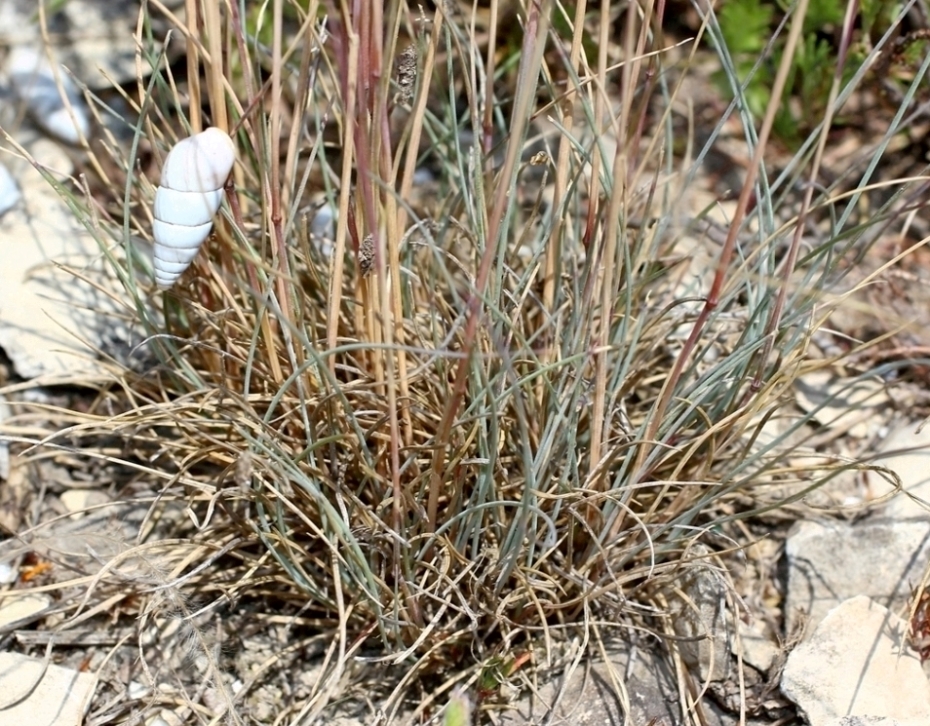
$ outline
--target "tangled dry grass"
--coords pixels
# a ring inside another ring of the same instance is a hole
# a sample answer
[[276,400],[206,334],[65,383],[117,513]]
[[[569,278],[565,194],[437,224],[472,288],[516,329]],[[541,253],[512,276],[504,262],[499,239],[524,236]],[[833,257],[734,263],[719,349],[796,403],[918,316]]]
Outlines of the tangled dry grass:
[[[119,361],[88,411],[56,409],[56,431],[31,450],[37,457],[69,451],[117,465],[121,494],[148,507],[138,540],[108,561],[82,599],[97,614],[116,604],[140,617],[137,633],[171,618],[183,621],[190,652],[205,657],[217,703],[192,709],[203,719],[247,723],[242,704],[275,672],[314,660],[314,679],[286,695],[276,724],[329,718],[347,693],[365,693],[389,719],[412,707],[411,719],[435,716],[457,688],[482,705],[519,669],[562,663],[563,643],[578,632],[644,629],[675,650],[666,597],[688,566],[746,543],[750,523],[818,487],[789,461],[803,417],[774,440],[760,436],[801,372],[831,363],[806,358],[809,337],[826,316],[842,258],[864,239],[837,234],[803,247],[798,223],[821,202],[809,195],[787,218],[770,203],[777,191],[756,177],[772,118],[765,119],[743,192],[724,228],[710,209],[690,211],[693,180],[709,148],[692,149],[679,99],[698,40],[677,46],[663,39],[661,10],[651,4],[575,12],[549,0],[472,9],[446,2],[427,13],[398,0],[385,3],[272,2],[243,18],[236,4],[189,3],[184,21],[153,0],[149,7],[172,18],[183,40],[186,68],[172,56],[177,40],[159,56],[140,16],[140,66],[153,69],[126,98],[136,113],[130,147],[110,137],[88,151],[108,193],[70,196],[123,282],[125,317],[145,333],[128,366]],[[175,289],[156,295],[146,269],[154,183],[141,160],[161,160],[173,141],[210,124],[230,131],[240,155],[213,238]],[[237,690],[229,686],[210,616],[222,612],[273,614],[299,633]],[[520,23],[523,35],[506,36],[507,18]],[[143,664],[154,647],[138,638]],[[773,186],[799,178],[800,165]]]

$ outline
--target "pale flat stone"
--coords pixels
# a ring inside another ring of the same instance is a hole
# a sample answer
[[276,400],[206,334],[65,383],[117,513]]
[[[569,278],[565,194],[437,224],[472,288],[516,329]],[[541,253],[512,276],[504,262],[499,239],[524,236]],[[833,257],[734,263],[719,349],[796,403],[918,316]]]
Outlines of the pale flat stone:
[[852,383],[849,378],[823,370],[819,370],[804,375],[795,382],[796,402],[801,409],[810,413],[817,422],[826,427],[841,428],[848,437],[865,438],[876,432],[884,423],[882,417],[876,414],[890,405],[886,383],[879,378],[861,379]]
[[925,425],[919,433],[919,422],[910,422],[897,427],[882,441],[875,452],[878,456],[876,463],[891,470],[898,476],[903,492],[891,493],[895,490],[889,482],[876,472],[866,472],[870,486],[879,495],[892,496],[885,511],[886,516],[893,519],[916,518],[930,519],[930,425]]
[[[69,0],[58,5],[58,12],[51,12],[52,5],[47,5],[46,14],[50,34],[55,40],[55,50],[60,62],[85,79],[91,88],[110,88],[109,78],[118,83],[132,81],[136,78],[134,33],[139,10],[139,2],[131,0]],[[36,21],[36,0],[3,0],[0,4],[0,44],[37,44],[42,42],[41,28]],[[164,34],[155,32],[156,42]]]
[[[726,680],[731,673],[733,664],[730,658],[734,637],[732,625],[726,607],[726,582],[712,560],[698,561],[684,569],[683,574],[674,581],[675,589],[668,595],[672,627],[679,638],[678,649],[691,674],[701,682]],[[709,556],[710,552],[707,547],[697,544],[692,547],[692,556],[696,558]]]
[[807,622],[808,631],[816,626],[829,610],[845,600],[858,595],[866,595],[885,607],[898,611],[907,605],[913,584],[920,582],[930,556],[930,521],[911,520],[903,521],[876,520],[860,522],[854,525],[843,522],[801,522],[792,529],[786,544],[789,571],[785,612],[788,633]]
[[927,726],[930,722],[930,686],[919,659],[907,645],[907,624],[890,611],[864,596],[858,596],[844,602],[829,612],[808,640],[794,649],[788,657],[781,681],[782,692],[803,710],[811,726],[834,726],[841,717],[876,717],[894,719],[902,726]]
[[744,661],[763,673],[767,672],[779,654],[781,650],[776,640],[772,637],[766,624],[760,619],[756,618],[750,623],[746,623],[741,620],[736,621],[740,639],[734,639],[730,646],[734,655],[741,651]]
[[81,726],[97,684],[97,676],[91,673],[82,673],[52,664],[47,665],[40,659],[32,658],[15,653],[0,653],[0,721],[4,724],[30,726]]
[[7,57],[6,69],[15,97],[36,125],[58,140],[70,145],[78,145],[89,136],[90,128],[90,115],[83,97],[71,77],[37,45],[16,45]]
[[0,163],[0,216],[15,206],[20,200],[22,196],[18,186],[6,166]]
[[648,724],[654,718],[657,723],[678,724],[682,718],[673,694],[677,692],[673,675],[659,657],[641,649],[636,651],[631,664],[631,653],[617,650],[610,653],[611,660],[609,664],[599,660],[588,663],[583,662],[573,671],[546,680],[535,693],[528,694],[511,704],[511,709],[501,712],[499,719],[500,726],[521,726],[546,723],[552,726],[575,726],[625,723],[620,695],[615,685],[615,678],[622,682],[629,698],[629,716],[633,724]]
[[0,632],[7,627],[19,623],[26,623],[50,606],[51,600],[47,596],[40,594],[29,594],[19,597],[10,597],[0,600]]
[[[4,240],[3,263],[0,267],[0,345],[12,361],[17,372],[24,378],[47,376],[54,380],[80,375],[99,375],[102,371],[95,348],[122,359],[132,346],[128,326],[120,321],[122,313],[108,296],[60,266],[70,267],[107,289],[117,286],[97,243],[78,221],[45,178],[22,159],[13,159],[23,193],[23,201],[0,218],[0,240]],[[35,160],[59,179],[71,172],[71,163],[66,153],[49,139],[34,139],[27,148]]]
[[99,490],[77,489],[73,489],[64,492],[60,495],[60,499],[65,508],[71,513],[71,519],[79,519],[86,511],[94,506],[110,502],[110,497],[104,492]]

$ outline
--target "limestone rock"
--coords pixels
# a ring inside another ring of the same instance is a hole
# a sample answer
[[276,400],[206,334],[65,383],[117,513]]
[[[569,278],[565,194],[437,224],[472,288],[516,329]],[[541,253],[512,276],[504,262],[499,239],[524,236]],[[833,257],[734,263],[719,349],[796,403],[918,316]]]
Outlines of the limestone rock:
[[[54,38],[57,59],[95,89],[111,87],[113,83],[132,82],[136,78],[135,58],[136,48],[134,34],[138,19],[139,3],[132,0],[68,0],[68,2],[47,5],[46,13],[49,35]],[[0,27],[15,33],[16,44],[36,44],[42,41],[41,29],[37,21],[35,0],[4,0],[0,5]],[[154,37],[163,37],[161,14],[151,13],[158,26]],[[167,6],[178,5],[168,1]]]
[[3,708],[1,720],[5,724],[28,724],[32,726],[80,726],[96,687],[98,677],[91,673],[83,673],[15,653],[0,653],[0,704]]
[[[574,726],[583,724],[624,723],[624,701],[629,705],[628,721],[635,724],[649,724],[653,718],[656,724],[681,724],[681,716],[677,702],[677,689],[673,674],[667,669],[664,658],[629,646],[611,647],[610,662],[595,660],[588,665],[583,661],[580,666],[545,683],[534,693],[513,703],[511,709],[503,712],[499,720],[500,726],[521,726],[532,723],[547,723],[553,726]],[[623,687],[622,692],[617,686],[618,681]]]
[[17,597],[7,597],[0,600],[0,633],[4,633],[16,627],[22,627],[36,619],[48,609],[51,604],[51,599],[43,594],[31,594],[27,593]]
[[[894,493],[885,511],[885,516],[891,519],[919,518],[930,519],[930,425],[926,425],[918,433],[919,422],[910,422],[895,429],[883,440],[876,452],[879,456],[877,463],[893,471],[898,477],[903,491]],[[876,472],[867,472],[869,484],[880,495],[890,494],[893,490],[888,481]]]
[[[672,624],[676,635],[682,639],[678,644],[678,648],[692,675],[701,682],[725,680],[729,676],[732,664],[730,657],[733,635],[726,604],[726,584],[717,564],[708,559],[703,561],[695,560],[676,581],[676,591],[669,595]],[[695,557],[707,557],[710,550],[702,545],[695,545],[692,550]]]
[[[24,378],[47,376],[53,381],[78,375],[99,374],[106,369],[98,362],[98,351],[102,350],[118,359],[126,359],[135,344],[132,331],[115,301],[121,297],[107,295],[117,285],[97,244],[48,182],[32,167],[17,158],[16,169],[23,193],[23,202],[0,218],[0,239],[9,241],[0,274],[0,344],[12,361],[18,374]],[[47,139],[36,139],[28,148],[45,172],[64,180],[71,171],[71,161],[59,145]]]
[[906,643],[907,624],[886,608],[862,595],[845,601],[826,615],[808,640],[794,649],[788,657],[781,681],[781,691],[804,711],[811,726],[860,726],[850,717],[857,717],[862,726],[887,725],[883,719],[893,719],[901,726],[925,726],[930,723],[930,686],[919,660]]
[[808,629],[815,627],[828,611],[846,599],[859,595],[866,595],[881,605],[897,611],[906,606],[913,587],[919,584],[930,556],[930,521],[904,521],[874,520],[853,525],[843,522],[801,522],[791,531],[786,546],[789,570],[785,614],[788,634],[809,618]]

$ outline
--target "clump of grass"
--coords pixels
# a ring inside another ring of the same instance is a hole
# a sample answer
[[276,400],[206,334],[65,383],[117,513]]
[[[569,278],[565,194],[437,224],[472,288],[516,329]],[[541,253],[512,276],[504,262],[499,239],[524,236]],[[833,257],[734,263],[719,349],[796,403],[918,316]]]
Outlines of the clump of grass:
[[[521,9],[522,46],[499,45],[496,0],[485,27],[453,3],[441,3],[429,19],[400,2],[344,4],[274,0],[262,12],[240,17],[237,5],[188,2],[186,22],[176,22],[186,44],[187,78],[155,52],[141,51],[154,73],[136,89],[136,141],[126,154],[111,147],[128,180],[117,207],[74,199],[111,259],[152,356],[142,372],[128,368],[67,437],[121,441],[121,455],[157,484],[157,503],[183,501],[202,539],[223,553],[225,596],[288,614],[329,637],[318,679],[294,708],[292,722],[331,715],[341,693],[366,679],[360,662],[391,666],[394,675],[369,693],[390,719],[412,702],[424,719],[459,689],[453,703],[488,702],[499,684],[527,667],[556,663],[565,635],[599,622],[665,631],[658,592],[688,564],[693,541],[733,535],[730,524],[776,507],[755,484],[794,476],[784,465],[788,435],[763,445],[756,438],[810,363],[804,355],[844,256],[861,238],[836,229],[805,250],[799,233],[817,203],[811,184],[797,216],[781,226],[772,205],[778,186],[758,175],[776,107],[772,105],[759,133],[743,190],[720,245],[703,233],[712,214],[689,218],[680,208],[704,153],[673,157],[682,124],[673,109],[695,42],[673,68],[660,5],[624,10],[617,45],[610,2],[591,10],[538,0]],[[214,237],[178,286],[156,295],[144,271],[153,183],[138,173],[135,154],[143,142],[162,156],[173,141],[210,123],[232,133],[240,157]],[[322,193],[337,219],[332,256],[325,256],[313,236],[309,198]],[[804,19],[801,9],[784,46],[787,59]],[[815,178],[830,118],[821,130],[810,177]],[[250,683],[223,712],[237,721],[236,700],[247,700]],[[585,30],[599,42],[596,58],[585,50]]]

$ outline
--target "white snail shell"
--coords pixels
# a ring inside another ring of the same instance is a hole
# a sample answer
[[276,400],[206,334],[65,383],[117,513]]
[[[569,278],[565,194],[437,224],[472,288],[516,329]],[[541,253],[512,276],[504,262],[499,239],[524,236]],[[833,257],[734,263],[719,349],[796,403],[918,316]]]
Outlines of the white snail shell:
[[81,95],[63,68],[56,74],[45,55],[32,48],[17,46],[10,53],[7,64],[11,85],[17,97],[23,102],[31,117],[51,135],[69,144],[79,144],[82,138],[86,138],[90,127],[88,110]]
[[163,166],[160,183],[155,195],[153,232],[154,242],[154,271],[157,285],[163,289],[171,287],[193,260],[212,229],[214,217],[221,203],[224,185],[235,162],[235,146],[228,134],[217,128],[209,128],[202,132],[178,142],[169,153]]

